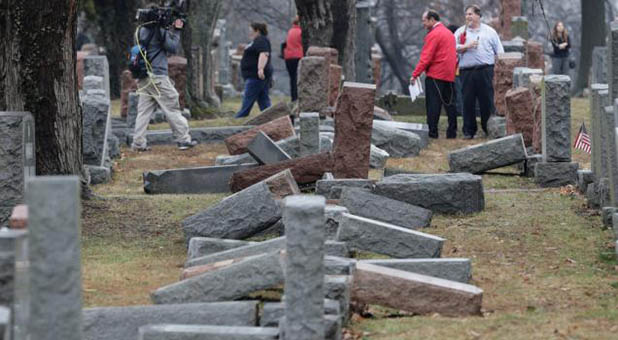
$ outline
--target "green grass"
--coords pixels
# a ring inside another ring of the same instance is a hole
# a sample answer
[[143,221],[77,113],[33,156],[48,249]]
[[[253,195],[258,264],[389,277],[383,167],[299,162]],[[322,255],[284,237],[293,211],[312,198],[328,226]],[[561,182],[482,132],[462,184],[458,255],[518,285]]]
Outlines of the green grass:
[[[467,216],[434,216],[431,227],[423,231],[445,238],[442,257],[470,257],[473,267],[473,283],[484,290],[482,317],[448,318],[438,315],[416,316],[377,306],[369,306],[370,317],[354,316],[346,332],[351,339],[613,339],[618,332],[618,265],[613,247],[613,230],[603,230],[599,212],[587,210],[584,198],[569,188],[539,190],[531,179],[517,176],[515,168],[499,169],[500,174],[483,174],[486,207],[483,212]],[[182,154],[172,147],[155,146],[152,153],[134,153],[122,148],[122,159],[117,161],[113,182],[93,188],[104,199],[84,202],[83,225],[83,274],[85,306],[97,306],[148,304],[151,290],[177,281],[187,256],[181,224],[183,219],[219,201],[225,195],[174,195],[148,196],[143,192],[142,171],[156,169],[212,165],[217,154],[226,154],[225,146],[218,145],[202,145]],[[478,139],[472,141],[439,139],[435,141],[416,158],[390,159],[386,165],[413,171],[442,173],[448,171],[446,152],[483,141]],[[572,135],[576,134],[582,120],[589,124],[588,99],[572,99]],[[220,126],[238,123],[227,118],[192,122],[192,126]],[[589,167],[590,155],[574,150],[573,157],[584,169]],[[270,300],[279,298],[280,290],[257,293],[257,297]],[[423,122],[424,116],[395,116],[398,121]],[[359,258],[378,258],[375,254],[360,252]],[[370,178],[380,179],[381,171],[372,169]],[[445,131],[447,120],[443,116],[440,131]],[[240,105],[237,101],[229,104],[232,112]]]

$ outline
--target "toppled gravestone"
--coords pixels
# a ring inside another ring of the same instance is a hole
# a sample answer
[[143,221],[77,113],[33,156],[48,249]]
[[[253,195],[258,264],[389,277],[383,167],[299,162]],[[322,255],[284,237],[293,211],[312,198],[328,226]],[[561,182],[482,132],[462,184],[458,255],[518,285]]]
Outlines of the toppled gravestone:
[[215,238],[199,237],[190,238],[187,255],[187,260],[189,261],[193,259],[212,254],[249,245],[255,243],[250,241],[232,240]]
[[386,197],[373,194],[371,192],[355,188],[343,188],[339,204],[348,209],[350,214],[356,215],[411,229],[425,228],[430,226],[432,217],[432,212],[430,210],[392,199]]
[[180,324],[176,325],[170,324],[150,324],[139,328],[139,338],[133,338],[140,340],[194,340],[199,339],[228,340],[275,340],[279,339],[279,329],[274,327],[223,326],[217,325],[190,325]]
[[284,282],[283,265],[280,252],[275,252],[248,257],[241,260],[205,273],[158,289],[150,295],[154,304],[166,304],[223,301],[242,298],[253,292],[274,287]]
[[375,220],[349,214],[343,214],[343,219],[339,226],[339,230],[337,236],[337,240],[345,242],[354,249],[372,252],[398,258],[426,258],[439,257],[444,239],[431,235],[393,225]]
[[266,182],[261,182],[233,195],[201,212],[187,218],[183,222],[183,228],[187,241],[191,238],[197,236],[237,239],[243,239],[265,229],[279,220],[281,216],[281,210]]
[[422,147],[422,142],[420,137],[414,133],[379,123],[373,126],[371,137],[371,143],[381,149],[389,153],[390,156],[395,158],[412,157],[418,156]]
[[247,147],[248,153],[260,164],[271,164],[291,159],[291,157],[284,151],[271,139],[263,132],[259,131],[255,138],[251,141]]
[[256,165],[251,164],[243,164],[239,165],[231,165],[177,169],[158,170],[148,171],[143,173],[144,192],[148,194],[189,194],[212,193],[223,193],[231,191],[228,184],[230,177],[237,171],[251,168]]
[[343,188],[361,188],[371,190],[373,189],[375,182],[374,180],[366,179],[340,179],[324,180],[324,179],[316,182],[316,194],[324,196],[328,199],[340,199]]
[[421,141],[421,148],[427,147],[429,143],[429,129],[427,124],[415,123],[400,122],[392,121],[384,121],[374,120],[374,129],[376,126],[383,127],[396,128],[402,130],[413,133],[420,137]]
[[434,174],[400,175],[389,176],[376,183],[374,193],[428,209],[435,213],[445,213],[450,214],[463,213],[468,214],[482,211],[484,207],[484,195],[481,177],[467,173],[452,173],[450,174]]
[[260,130],[270,137],[273,141],[277,141],[295,135],[295,132],[291,120],[289,116],[285,116],[269,122],[255,127],[243,132],[227,137],[224,141],[228,150],[231,155],[241,154],[247,152],[247,146],[255,137]]
[[469,259],[461,258],[433,258],[431,259],[387,259],[365,260],[359,260],[358,263],[365,263],[423,275],[464,283],[469,283],[471,276],[471,263]]
[[[264,304],[262,314],[260,320],[260,325],[263,327],[277,327],[279,324],[281,318],[285,316],[285,307],[284,303],[276,302],[269,302]],[[339,316],[341,313],[341,307],[339,302],[331,299],[324,299],[324,315],[334,315]]]
[[284,249],[286,240],[285,237],[279,237],[273,239],[261,242],[253,242],[240,247],[229,249],[223,251],[189,259],[185,265],[185,267],[193,267],[239,258],[244,258],[261,254],[278,251]]
[[518,163],[526,160],[527,155],[523,139],[522,134],[516,134],[476,145],[449,152],[448,159],[451,172],[460,172],[479,173],[498,168]]
[[244,125],[251,126],[256,126],[261,125],[282,117],[288,116],[292,113],[287,103],[283,102],[279,102],[263,111],[258,115],[245,123]]
[[357,263],[353,283],[351,297],[354,302],[369,304],[374,304],[418,314],[429,314],[438,313],[445,316],[455,316],[480,315],[481,311],[483,291],[477,287],[461,283],[398,270],[365,263]]
[[377,169],[381,169],[385,167],[387,161],[390,156],[390,154],[384,150],[381,149],[372,144],[371,146],[370,153],[370,168]]
[[137,339],[139,328],[145,325],[163,323],[175,323],[187,325],[199,325],[207,322],[213,324],[233,326],[251,326],[256,324],[257,320],[258,301],[240,301],[234,302],[198,303],[176,304],[153,306],[106,307],[88,308],[83,310],[83,322],[84,340]]
[[[335,238],[341,221],[344,213],[349,213],[348,209],[342,206],[328,204],[325,209],[325,214],[326,220],[325,227],[326,237],[330,240]],[[347,247],[344,243],[343,247],[346,249],[341,251],[341,254],[346,254],[346,255],[340,255],[338,254],[333,256],[338,256],[347,257]],[[333,255],[332,253],[327,255]]]

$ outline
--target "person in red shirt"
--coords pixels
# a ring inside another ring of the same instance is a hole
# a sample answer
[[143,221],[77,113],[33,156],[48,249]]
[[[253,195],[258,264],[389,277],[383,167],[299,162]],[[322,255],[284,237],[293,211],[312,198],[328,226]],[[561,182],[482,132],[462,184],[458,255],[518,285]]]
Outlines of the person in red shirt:
[[304,55],[302,40],[302,32],[299,23],[299,18],[297,15],[293,20],[291,29],[288,31],[284,51],[284,57],[287,69],[290,79],[291,97],[292,101],[297,101],[297,70],[300,59],[302,59]]
[[411,84],[424,72],[426,73],[425,85],[427,122],[429,129],[429,138],[438,138],[438,126],[441,109],[444,105],[448,119],[448,126],[446,135],[448,139],[456,138],[457,130],[457,119],[456,102],[454,86],[457,62],[456,43],[453,33],[441,23],[439,14],[434,10],[427,10],[422,17],[423,26],[428,30],[421,53],[420,59],[411,77]]

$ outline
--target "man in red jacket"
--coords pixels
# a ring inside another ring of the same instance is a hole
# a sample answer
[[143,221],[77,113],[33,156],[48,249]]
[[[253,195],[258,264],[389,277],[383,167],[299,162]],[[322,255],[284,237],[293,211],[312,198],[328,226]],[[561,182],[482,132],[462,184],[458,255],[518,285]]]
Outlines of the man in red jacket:
[[438,138],[438,126],[441,109],[444,105],[448,118],[447,139],[456,138],[457,130],[457,115],[454,85],[457,61],[456,44],[454,35],[441,23],[439,14],[433,10],[424,11],[422,18],[423,26],[428,30],[421,53],[420,59],[412,75],[411,84],[424,72],[426,73],[425,85],[426,101],[427,123],[429,127],[429,138]]

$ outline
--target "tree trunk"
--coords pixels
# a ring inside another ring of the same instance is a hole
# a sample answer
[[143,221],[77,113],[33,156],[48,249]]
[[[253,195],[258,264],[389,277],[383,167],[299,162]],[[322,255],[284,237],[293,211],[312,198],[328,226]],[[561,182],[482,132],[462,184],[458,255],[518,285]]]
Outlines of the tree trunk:
[[0,110],[11,111],[30,111],[35,119],[36,151],[36,161],[37,175],[83,175],[82,152],[82,115],[78,100],[75,63],[76,55],[74,40],[76,32],[76,16],[77,0],[52,0],[44,1],[18,0],[0,0],[0,9],[3,15],[0,21],[0,92]]
[[296,0],[296,5],[301,24],[303,38],[303,47],[306,51],[309,46],[316,46],[331,47],[337,49],[339,53],[339,63],[343,66],[346,79],[351,80],[355,80],[355,63],[354,59],[355,49],[356,15],[356,0]]
[[[202,108],[211,106],[220,107],[220,102],[215,92],[214,83],[214,65],[211,54],[212,46],[212,39],[218,18],[220,14],[222,5],[222,0],[188,0],[187,5],[189,12],[188,24],[183,32],[182,41],[185,54],[188,66],[187,76],[188,88],[188,102],[193,109]],[[201,71],[202,82],[199,85],[194,77]],[[193,47],[197,47],[201,48],[201,55],[197,53],[193,54]],[[202,56],[201,57],[201,65],[197,65],[193,58]],[[197,66],[198,70],[192,69]]]
[[592,51],[595,46],[604,46],[606,37],[605,8],[605,2],[602,0],[587,0],[581,1],[582,15],[582,24],[580,56],[579,65],[576,84],[574,89],[575,93],[581,93],[588,84],[590,69],[592,65]]
[[97,16],[99,29],[99,35],[98,40],[105,48],[105,54],[108,59],[110,75],[110,85],[111,97],[115,98],[120,96],[121,86],[121,72],[127,68],[127,54],[130,47],[134,44],[135,18],[138,0],[93,0]]

